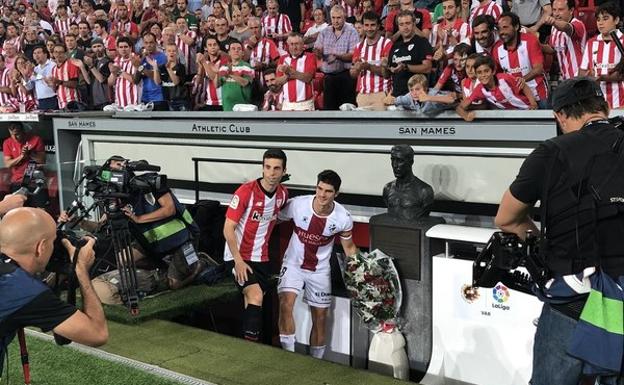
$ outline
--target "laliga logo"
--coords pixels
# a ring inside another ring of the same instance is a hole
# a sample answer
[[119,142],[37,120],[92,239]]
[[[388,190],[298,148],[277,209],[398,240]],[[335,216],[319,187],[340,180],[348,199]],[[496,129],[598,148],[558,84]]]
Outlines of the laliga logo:
[[510,310],[510,306],[504,305],[509,299],[510,295],[509,289],[501,283],[498,283],[492,290],[492,294],[493,298],[496,303],[493,303],[491,307],[496,308],[503,310]]

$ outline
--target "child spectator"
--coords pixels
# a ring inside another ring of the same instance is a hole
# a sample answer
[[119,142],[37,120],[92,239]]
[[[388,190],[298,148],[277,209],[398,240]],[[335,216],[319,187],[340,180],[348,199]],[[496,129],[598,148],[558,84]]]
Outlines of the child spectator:
[[[469,99],[479,82],[476,75],[475,66],[476,59],[480,57],[482,54],[470,54],[466,60],[465,66],[466,76],[461,82],[462,94],[462,100]],[[481,100],[472,103],[469,107],[472,109],[483,109],[488,106]]]
[[392,101],[395,106],[414,111],[430,116],[436,115],[446,109],[450,109],[456,100],[455,96],[451,93],[441,92],[434,90],[429,91],[427,77],[423,74],[414,74],[408,81],[409,93],[397,97]]
[[470,97],[462,101],[455,111],[467,121],[473,121],[475,116],[474,112],[467,112],[466,109],[474,102],[480,100],[486,100],[497,108],[502,109],[537,109],[537,103],[528,85],[524,84],[521,90],[518,86],[517,78],[511,75],[504,73],[495,74],[496,69],[496,65],[493,59],[489,56],[480,56],[476,60],[474,65],[479,83],[472,93]]
[[581,64],[579,70],[579,76],[587,76],[595,78],[599,83],[606,100],[611,109],[616,109],[624,106],[624,83],[621,79],[622,74],[621,70],[615,71],[616,67],[621,60],[622,56],[615,44],[610,44],[612,41],[611,31],[615,31],[617,36],[620,41],[624,42],[624,35],[617,29],[620,19],[620,12],[617,6],[613,3],[606,3],[599,6],[595,12],[599,34],[587,42]]
[[468,56],[471,53],[472,49],[467,43],[460,43],[453,48],[453,61],[446,66],[436,84],[434,89],[451,91],[460,94],[462,93],[462,87],[461,83],[466,76],[466,71],[465,67]]

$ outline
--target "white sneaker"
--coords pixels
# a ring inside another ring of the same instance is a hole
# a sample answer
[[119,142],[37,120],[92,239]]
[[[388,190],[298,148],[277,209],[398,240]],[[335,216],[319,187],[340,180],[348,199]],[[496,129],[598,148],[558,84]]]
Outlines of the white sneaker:
[[111,112],[122,111],[123,111],[123,108],[122,108],[118,105],[114,103],[113,104],[107,105],[103,107],[103,111]]

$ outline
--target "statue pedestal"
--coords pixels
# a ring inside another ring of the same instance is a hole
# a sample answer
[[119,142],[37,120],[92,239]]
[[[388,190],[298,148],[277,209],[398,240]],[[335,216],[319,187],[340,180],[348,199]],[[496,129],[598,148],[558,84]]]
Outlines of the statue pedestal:
[[431,217],[424,217],[414,221],[408,221],[400,220],[387,214],[372,216],[369,223],[370,233],[371,250],[378,249],[392,257],[399,273],[403,291],[403,303],[400,315],[404,322],[402,331],[405,337],[410,370],[410,379],[419,380],[419,373],[425,373],[431,357],[432,343],[432,256],[444,252],[444,243],[440,240],[430,239],[425,236],[426,231],[433,226],[444,222],[443,218]]

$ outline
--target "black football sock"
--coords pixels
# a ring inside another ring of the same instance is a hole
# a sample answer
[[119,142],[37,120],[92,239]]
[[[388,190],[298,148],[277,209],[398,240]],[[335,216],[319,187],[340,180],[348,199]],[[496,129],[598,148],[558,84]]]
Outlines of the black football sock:
[[243,330],[243,338],[255,342],[259,341],[262,324],[262,307],[256,305],[248,304],[246,308],[243,313],[243,320],[242,324]]

